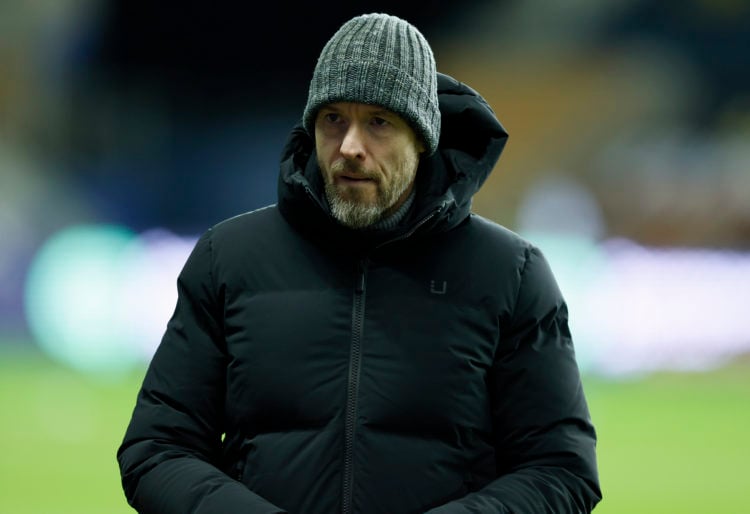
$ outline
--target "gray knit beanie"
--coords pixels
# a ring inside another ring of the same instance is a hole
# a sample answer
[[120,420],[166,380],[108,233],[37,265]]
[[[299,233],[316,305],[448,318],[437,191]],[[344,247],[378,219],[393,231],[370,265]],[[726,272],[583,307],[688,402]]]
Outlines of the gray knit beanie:
[[441,117],[438,104],[436,66],[432,50],[423,35],[413,25],[402,19],[388,14],[374,13],[355,17],[341,26],[324,47],[317,62],[309,89],[308,99],[303,116],[303,126],[313,138],[316,113],[323,105],[340,101],[379,105],[402,116],[424,140],[427,155],[434,153],[438,145],[441,125]]

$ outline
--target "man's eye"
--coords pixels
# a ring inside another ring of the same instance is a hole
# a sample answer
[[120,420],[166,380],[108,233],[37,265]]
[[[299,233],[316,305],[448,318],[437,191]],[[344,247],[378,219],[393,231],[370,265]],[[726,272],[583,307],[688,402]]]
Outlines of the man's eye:
[[375,117],[373,118],[372,119],[372,123],[377,126],[384,126],[388,124],[388,122],[385,118],[379,117]]
[[338,114],[334,113],[326,113],[324,117],[329,123],[336,123],[340,118]]

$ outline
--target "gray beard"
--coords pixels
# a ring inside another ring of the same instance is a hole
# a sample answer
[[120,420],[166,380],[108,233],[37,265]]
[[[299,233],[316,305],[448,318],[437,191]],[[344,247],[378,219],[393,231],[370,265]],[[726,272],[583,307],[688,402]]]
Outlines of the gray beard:
[[374,224],[382,218],[383,214],[388,207],[383,207],[380,201],[374,205],[368,205],[353,201],[345,200],[340,197],[334,184],[325,184],[325,192],[333,217],[342,224],[350,228],[359,229],[367,227]]
[[399,167],[390,186],[378,191],[377,198],[375,204],[367,204],[354,200],[342,199],[335,185],[324,178],[326,196],[332,215],[339,223],[350,228],[359,229],[371,226],[384,218],[385,214],[399,199],[409,187],[414,177],[414,174],[406,174],[402,172],[412,167],[416,168],[417,162],[408,159],[399,163]]

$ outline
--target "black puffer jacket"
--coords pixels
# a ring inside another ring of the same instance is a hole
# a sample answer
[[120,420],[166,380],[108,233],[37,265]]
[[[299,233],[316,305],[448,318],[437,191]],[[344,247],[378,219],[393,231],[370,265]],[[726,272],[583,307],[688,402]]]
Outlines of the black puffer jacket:
[[278,204],[221,222],[201,236],[178,279],[179,301],[147,373],[130,424],[117,454],[128,501],[141,513],[292,513],[296,514],[373,513],[548,513],[589,512],[600,498],[595,455],[595,439],[568,329],[565,304],[543,255],[533,246],[503,227],[470,213],[471,198],[490,173],[508,137],[485,101],[469,87],[441,74],[439,87],[443,126],[439,153],[424,161],[418,173],[418,196],[408,218],[392,232],[356,232],[338,226],[327,212],[310,139],[299,126],[293,130],[282,159]]

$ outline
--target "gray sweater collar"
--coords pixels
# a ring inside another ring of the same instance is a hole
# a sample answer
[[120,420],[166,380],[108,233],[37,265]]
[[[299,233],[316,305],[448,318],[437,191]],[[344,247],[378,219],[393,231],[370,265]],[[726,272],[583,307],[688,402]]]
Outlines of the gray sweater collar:
[[393,213],[391,215],[376,222],[365,229],[384,230],[389,230],[395,228],[404,218],[408,212],[414,201],[416,193],[416,187],[414,187],[404,203]]

